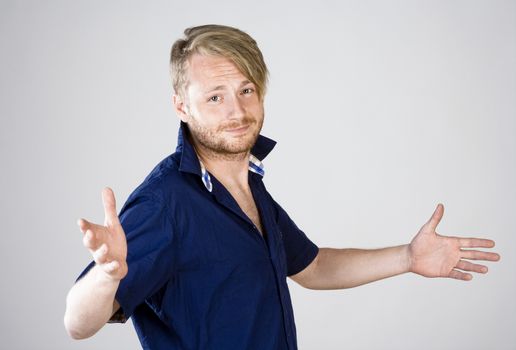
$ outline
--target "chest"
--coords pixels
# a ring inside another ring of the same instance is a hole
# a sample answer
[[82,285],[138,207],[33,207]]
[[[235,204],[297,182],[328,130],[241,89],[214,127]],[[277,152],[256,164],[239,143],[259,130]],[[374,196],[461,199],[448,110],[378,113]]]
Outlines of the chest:
[[245,191],[231,190],[229,191],[241,209],[253,223],[263,236],[262,222],[261,222],[259,212],[257,208],[256,204],[251,192],[246,193]]
[[226,189],[215,179],[212,194],[204,192],[189,193],[189,200],[181,202],[181,205],[172,207],[176,220],[176,225],[181,231],[178,240],[177,262],[179,269],[196,270],[203,266],[212,266],[219,262],[229,263],[233,266],[241,266],[245,264],[258,265],[264,267],[270,266],[272,262],[282,262],[281,266],[277,266],[274,270],[283,271],[284,266],[283,259],[284,251],[277,213],[274,206],[274,202],[260,184],[253,183],[250,192],[240,191],[230,188]]

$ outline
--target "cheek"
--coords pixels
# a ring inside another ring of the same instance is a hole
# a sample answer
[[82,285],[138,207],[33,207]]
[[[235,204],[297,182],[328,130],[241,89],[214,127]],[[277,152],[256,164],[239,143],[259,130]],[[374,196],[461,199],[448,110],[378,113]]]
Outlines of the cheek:
[[219,108],[211,106],[202,106],[196,108],[192,110],[192,114],[199,124],[201,124],[205,127],[210,128],[215,127],[221,122],[219,121],[223,118],[222,109],[223,108]]
[[259,106],[253,105],[249,110],[250,114],[252,114],[255,118],[259,119],[263,118],[264,114],[264,109],[262,105],[257,105]]
[[251,99],[245,103],[245,110],[249,113],[255,116],[257,116],[263,114],[263,104],[258,101],[258,99]]

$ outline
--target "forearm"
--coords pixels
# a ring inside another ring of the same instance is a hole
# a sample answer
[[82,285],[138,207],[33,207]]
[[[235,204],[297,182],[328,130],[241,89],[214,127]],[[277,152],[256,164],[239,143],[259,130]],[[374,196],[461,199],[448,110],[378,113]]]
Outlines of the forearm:
[[316,263],[313,270],[310,274],[306,287],[312,289],[341,289],[354,287],[389,277],[401,274],[409,271],[409,258],[408,245],[371,250],[320,248]]
[[89,337],[93,335],[106,324],[114,312],[114,304],[118,305],[115,301],[115,295],[119,285],[120,281],[109,278],[100,270],[98,266],[94,266],[87,274],[72,287],[67,296],[66,303],[66,309],[64,319],[65,327],[72,338],[77,339],[81,339]]

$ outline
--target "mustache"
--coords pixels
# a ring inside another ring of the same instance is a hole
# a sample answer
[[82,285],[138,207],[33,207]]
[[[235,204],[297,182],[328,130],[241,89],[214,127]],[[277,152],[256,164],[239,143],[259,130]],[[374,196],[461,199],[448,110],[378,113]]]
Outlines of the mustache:
[[239,121],[228,122],[228,123],[222,126],[221,126],[220,130],[222,131],[229,130],[237,129],[255,123],[255,120],[251,118],[247,117],[245,117]]

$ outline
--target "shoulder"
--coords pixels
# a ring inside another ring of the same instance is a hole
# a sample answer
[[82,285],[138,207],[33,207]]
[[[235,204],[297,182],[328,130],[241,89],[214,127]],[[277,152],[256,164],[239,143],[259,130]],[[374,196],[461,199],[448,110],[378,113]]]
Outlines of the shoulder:
[[183,172],[179,170],[181,154],[177,152],[168,156],[159,162],[150,172],[141,183],[131,194],[128,199],[128,202],[142,197],[154,199],[160,205],[172,207],[176,206],[178,202],[182,202],[186,198],[191,195],[192,190],[196,188],[200,179],[196,179],[195,175]]

